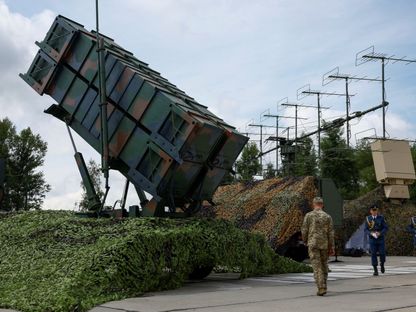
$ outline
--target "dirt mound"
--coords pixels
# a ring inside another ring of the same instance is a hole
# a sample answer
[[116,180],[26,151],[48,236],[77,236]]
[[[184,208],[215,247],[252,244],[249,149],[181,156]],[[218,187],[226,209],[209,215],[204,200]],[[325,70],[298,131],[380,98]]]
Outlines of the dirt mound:
[[300,231],[304,214],[311,210],[313,197],[317,195],[316,179],[313,177],[288,177],[286,178],[276,178],[252,182],[248,184],[239,183],[220,187],[215,194],[214,199],[215,206],[205,205],[201,212],[202,215],[229,220],[234,222],[238,227],[253,232],[263,234],[275,250],[279,250],[290,238]]
[[370,205],[376,204],[380,208],[380,212],[384,215],[389,226],[389,231],[386,237],[386,244],[388,255],[407,256],[412,255],[414,250],[411,235],[406,232],[406,227],[410,222],[410,217],[416,215],[416,207],[415,203],[408,201],[403,203],[386,199],[382,187],[379,187],[374,190],[354,200],[345,201],[344,206],[344,233],[343,235],[345,242],[364,221],[369,212]]

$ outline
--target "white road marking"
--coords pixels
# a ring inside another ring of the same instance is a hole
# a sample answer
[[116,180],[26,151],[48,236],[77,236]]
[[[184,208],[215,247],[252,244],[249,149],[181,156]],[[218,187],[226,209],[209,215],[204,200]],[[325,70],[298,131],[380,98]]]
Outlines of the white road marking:
[[[332,281],[350,279],[367,278],[372,276],[373,271],[370,265],[337,265],[329,264],[330,272],[327,280]],[[249,278],[246,280],[261,282],[281,284],[295,284],[314,283],[313,273],[298,273],[296,274],[284,274],[276,276],[256,277]],[[386,273],[379,275],[395,275],[412,274],[416,273],[416,267],[386,266]]]

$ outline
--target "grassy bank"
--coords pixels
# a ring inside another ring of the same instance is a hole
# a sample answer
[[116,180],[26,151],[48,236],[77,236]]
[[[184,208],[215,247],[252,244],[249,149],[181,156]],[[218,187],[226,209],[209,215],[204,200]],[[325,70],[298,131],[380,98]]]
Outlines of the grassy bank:
[[309,267],[276,256],[272,250],[261,236],[242,231],[225,221],[219,221],[195,219],[177,220],[141,218],[120,220],[106,219],[81,219],[68,212],[41,211],[8,215],[0,219],[0,306],[26,311],[85,311],[96,305],[104,302],[142,294],[149,291],[177,288],[182,285],[191,271],[198,265],[209,265],[240,269],[242,277],[272,273],[309,271]]

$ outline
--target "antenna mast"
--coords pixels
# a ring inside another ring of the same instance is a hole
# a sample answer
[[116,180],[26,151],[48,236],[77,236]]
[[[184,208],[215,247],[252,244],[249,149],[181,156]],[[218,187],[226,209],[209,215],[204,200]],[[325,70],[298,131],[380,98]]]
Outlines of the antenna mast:
[[105,52],[104,39],[100,36],[99,29],[99,0],[95,0],[96,8],[96,39],[97,43],[98,63],[99,87],[100,108],[101,132],[101,160],[102,170],[105,180],[105,193],[101,207],[101,211],[103,209],[109,189],[109,159],[108,136],[107,111],[106,81],[104,53]]
[[328,92],[313,90],[310,89],[310,84],[307,84],[297,90],[297,96],[298,100],[305,98],[307,96],[312,95],[316,95],[317,97],[317,106],[316,106],[318,114],[318,129],[317,133],[318,135],[318,157],[320,163],[321,155],[321,123],[321,112],[324,107],[321,107],[321,105],[320,101],[321,95],[334,96],[347,96],[344,93]]
[[407,65],[412,63],[416,63],[416,59],[409,59],[405,57],[407,56],[401,57],[395,57],[395,55],[387,55],[389,54],[375,52],[374,46],[370,46],[370,47],[361,51],[356,54],[356,66],[361,65],[370,61],[381,61],[382,69],[382,79],[381,77],[382,85],[382,108],[383,116],[382,114],[383,124],[383,139],[387,138],[386,137],[385,120],[386,111],[386,107],[389,103],[386,101],[385,90],[385,66],[388,62],[392,62],[393,64],[397,62],[405,62]]
[[351,107],[350,97],[349,92],[349,83],[352,81],[361,81],[376,82],[380,82],[383,80],[378,78],[367,78],[365,75],[364,77],[352,76],[348,74],[339,74],[339,67],[337,67],[323,75],[322,86],[326,86],[327,85],[335,80],[345,80],[345,88],[346,110],[346,139],[347,147],[351,146],[350,145],[351,131],[350,129],[349,114]]

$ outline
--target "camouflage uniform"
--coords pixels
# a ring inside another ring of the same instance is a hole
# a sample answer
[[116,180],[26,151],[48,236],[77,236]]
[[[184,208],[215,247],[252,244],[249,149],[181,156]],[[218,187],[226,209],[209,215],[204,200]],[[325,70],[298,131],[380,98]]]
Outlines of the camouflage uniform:
[[327,286],[328,268],[328,253],[331,248],[334,247],[334,237],[333,222],[331,217],[321,209],[320,209],[309,212],[305,216],[302,228],[302,236],[304,241],[307,245],[312,267],[314,272],[314,277],[319,291],[326,291]]

